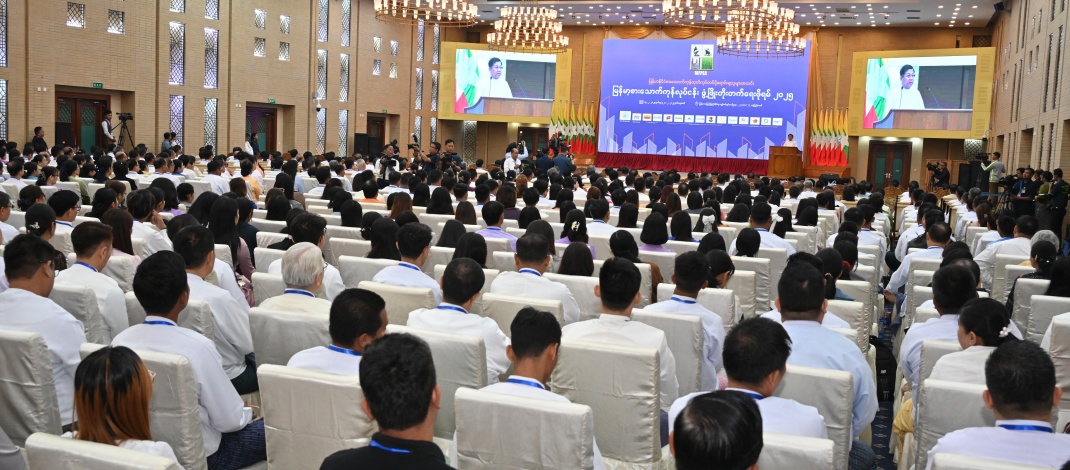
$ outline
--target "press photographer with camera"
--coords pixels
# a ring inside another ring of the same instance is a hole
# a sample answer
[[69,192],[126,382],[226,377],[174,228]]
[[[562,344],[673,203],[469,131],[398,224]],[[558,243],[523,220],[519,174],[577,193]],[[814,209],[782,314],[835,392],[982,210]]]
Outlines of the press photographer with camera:
[[1025,215],[1034,216],[1036,212],[1035,199],[1037,193],[1040,187],[1043,183],[1040,180],[1034,181],[1033,177],[1035,170],[1030,167],[1025,168],[1021,178],[1012,186],[1011,195],[1012,205],[1017,217]]
[[111,122],[113,114],[111,110],[109,109],[105,111],[103,120],[101,123],[102,130],[104,135],[104,146],[108,147],[115,144],[115,139],[112,133],[112,126]]
[[940,162],[937,164],[931,163],[927,163],[926,167],[931,173],[931,177],[930,181],[934,187],[945,188],[945,189],[949,188],[950,180],[950,173],[945,162]]
[[447,139],[444,144],[444,152],[439,159],[440,166],[440,170],[445,171],[448,169],[453,169],[454,173],[460,171],[463,167],[464,163],[460,156],[455,153],[455,141],[452,139]]
[[989,171],[989,181],[988,192],[993,195],[992,197],[994,201],[999,191],[998,187],[1001,178],[1006,169],[1001,159],[1001,152],[992,152],[992,161],[986,164],[983,161],[981,166],[983,171]]

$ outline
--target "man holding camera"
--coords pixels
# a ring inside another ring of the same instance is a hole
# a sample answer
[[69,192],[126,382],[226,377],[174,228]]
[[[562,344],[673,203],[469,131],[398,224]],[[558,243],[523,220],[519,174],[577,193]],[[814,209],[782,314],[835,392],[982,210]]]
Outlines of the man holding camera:
[[999,200],[997,195],[999,191],[998,186],[1000,180],[1005,170],[1004,164],[1001,160],[1001,152],[992,152],[992,161],[986,164],[982,162],[982,171],[989,171],[989,181],[988,192],[990,193],[993,200]]
[[950,173],[947,167],[947,162],[941,162],[934,168],[930,165],[930,170],[932,173],[932,179],[934,187],[949,188],[950,178]]
[[109,147],[115,144],[116,141],[112,133],[112,129],[111,120],[113,115],[112,111],[109,109],[104,112],[104,117],[101,123],[101,127],[103,132],[104,140],[104,147]]
[[464,163],[460,156],[455,153],[455,141],[452,139],[447,139],[444,145],[445,151],[440,158],[440,168],[443,172],[448,168],[452,168],[456,173],[462,169],[463,169]]
[[1030,167],[1024,169],[1022,177],[1016,182],[1012,188],[1011,196],[1013,208],[1016,216],[1021,216],[1026,215],[1035,216],[1036,208],[1034,201],[1038,190],[1042,183],[1039,181],[1033,181],[1034,169]]

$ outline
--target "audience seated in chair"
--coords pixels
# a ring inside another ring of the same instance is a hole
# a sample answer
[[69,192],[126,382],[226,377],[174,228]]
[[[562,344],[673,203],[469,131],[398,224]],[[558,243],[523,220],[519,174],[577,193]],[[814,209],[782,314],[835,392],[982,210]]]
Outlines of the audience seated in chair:
[[[321,216],[310,213],[302,213],[295,218],[290,225],[290,239],[293,244],[305,242],[315,245],[322,251],[326,241],[326,231],[327,221]],[[327,299],[332,300],[345,289],[340,272],[335,266],[325,263],[323,278],[323,283]],[[266,270],[270,274],[282,275],[282,258],[271,263]]]
[[504,206],[496,201],[492,201],[482,206],[481,212],[483,219],[487,227],[475,232],[486,238],[496,238],[509,240],[511,248],[515,251],[515,246],[517,238],[515,236],[504,231],[501,227],[504,222]]
[[[789,263],[796,261],[808,263],[823,273],[823,261],[814,254],[803,252],[797,252],[788,259]],[[826,311],[820,321],[822,326],[828,328],[839,328],[850,329],[852,328],[850,324],[833,313]],[[783,316],[779,310],[772,310],[761,315],[764,318],[783,323]]]
[[490,285],[490,293],[515,296],[525,298],[561,301],[564,311],[565,325],[579,321],[581,312],[575,297],[564,284],[541,277],[549,268],[552,262],[550,251],[550,241],[538,234],[526,234],[516,241],[516,251],[514,255],[517,271],[502,271]]
[[306,242],[301,242],[290,247],[282,258],[282,278],[286,288],[283,294],[264,300],[259,307],[267,310],[326,315],[330,312],[332,302],[325,299],[318,298],[315,294],[323,284],[325,273],[325,265],[322,252],[316,245]]
[[[124,346],[134,350],[156,351],[184,356],[191,364],[199,391],[198,400],[201,410],[204,447],[209,469],[239,469],[267,459],[263,420],[253,420],[252,409],[245,406],[224,370],[222,359],[213,341],[191,330],[177,326],[179,314],[186,306],[191,296],[190,281],[182,255],[171,252],[159,252],[146,259],[139,265],[134,281],[134,294],[147,315],[144,323],[127,328],[113,340],[112,346]],[[209,241],[208,253],[213,252],[214,246]],[[194,237],[198,233],[192,232],[187,236]]]
[[446,464],[446,458],[439,446],[433,442],[434,426],[441,398],[441,392],[437,384],[434,364],[429,346],[417,337],[407,334],[388,334],[372,343],[366,351],[360,372],[360,384],[365,397],[361,407],[368,417],[377,421],[379,428],[366,447],[341,451],[326,458],[320,466],[320,470],[348,470],[357,468],[431,470],[453,468]]
[[[758,232],[761,239],[760,244],[760,248],[782,248],[786,250],[788,256],[794,254],[796,250],[787,241],[772,233],[770,229],[773,224],[773,220],[771,207],[767,204],[755,204],[750,215],[750,227],[754,229]],[[736,244],[734,240],[728,249],[729,254],[736,255]]]
[[403,287],[431,288],[436,303],[441,303],[443,298],[442,290],[436,281],[421,270],[430,252],[430,245],[434,235],[429,226],[419,223],[409,223],[397,230],[397,248],[401,258],[401,262],[394,266],[388,266],[379,271],[373,278],[373,282]]
[[106,336],[109,340],[129,326],[129,322],[125,304],[125,294],[114,279],[101,273],[111,257],[113,233],[111,227],[97,222],[86,221],[74,228],[70,236],[76,255],[76,262],[67,269],[56,274],[55,283],[86,286],[94,291],[98,305],[109,331]]
[[759,457],[763,448],[763,420],[759,408],[754,399],[741,392],[733,391],[718,391],[699,395],[691,400],[675,419],[674,431],[670,437],[670,449],[675,459],[675,465],[678,470],[731,469],[756,470]]
[[362,289],[352,288],[342,292],[330,306],[330,321],[329,328],[331,343],[326,346],[318,346],[293,354],[286,366],[338,374],[359,375],[359,366],[365,349],[374,341],[384,335],[388,323],[384,300],[374,292]]

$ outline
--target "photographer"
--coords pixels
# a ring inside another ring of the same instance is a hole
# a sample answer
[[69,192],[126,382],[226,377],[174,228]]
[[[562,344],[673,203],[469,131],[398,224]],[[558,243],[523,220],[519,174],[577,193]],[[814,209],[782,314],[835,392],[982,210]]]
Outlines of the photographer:
[[390,171],[395,171],[407,164],[406,159],[395,154],[395,147],[393,143],[391,143],[384,146],[383,151],[378,162],[378,169],[381,177],[383,177]]
[[423,153],[419,144],[417,143],[408,144],[408,148],[411,152],[411,161],[410,170],[414,172],[423,169],[426,171],[430,163],[430,158]]
[[440,170],[445,171],[452,168],[454,172],[458,172],[463,169],[464,163],[460,156],[455,153],[455,141],[452,139],[446,139],[444,146],[445,151],[440,158]]
[[104,147],[107,148],[115,144],[116,141],[112,133],[113,128],[111,122],[113,114],[111,110],[109,109],[104,112],[104,117],[101,123],[104,139]]
[[986,164],[982,162],[982,171],[989,171],[989,182],[988,191],[992,196],[993,200],[995,200],[999,191],[998,186],[1000,180],[1005,170],[1004,164],[1001,160],[1001,152],[992,152],[992,161]]
[[442,146],[439,142],[430,142],[429,151],[427,155],[428,162],[425,166],[425,171],[429,172],[433,169],[438,169],[440,165],[441,150]]
[[928,170],[932,173],[931,178],[934,187],[949,188],[950,178],[950,173],[947,167],[947,162],[941,162],[938,164],[928,164]]
[[1042,183],[1039,181],[1033,181],[1034,168],[1025,168],[1021,178],[1012,186],[1011,193],[1011,197],[1012,203],[1016,216],[1030,215],[1031,216],[1035,215],[1036,209],[1034,201],[1038,190]]

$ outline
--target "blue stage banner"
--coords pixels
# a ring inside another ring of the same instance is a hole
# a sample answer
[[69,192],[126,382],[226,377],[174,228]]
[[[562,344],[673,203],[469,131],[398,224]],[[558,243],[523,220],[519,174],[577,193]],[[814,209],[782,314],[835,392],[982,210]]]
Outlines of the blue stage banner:
[[768,147],[781,145],[791,133],[801,149],[806,127],[805,119],[810,57],[808,48],[803,56],[791,58],[745,58],[717,54],[715,41],[669,40],[604,40],[603,47],[600,112],[598,134],[599,153],[729,158],[760,160],[768,159]]

